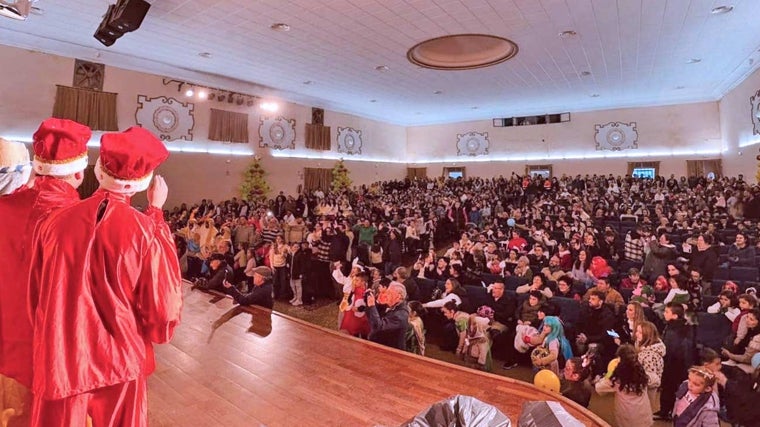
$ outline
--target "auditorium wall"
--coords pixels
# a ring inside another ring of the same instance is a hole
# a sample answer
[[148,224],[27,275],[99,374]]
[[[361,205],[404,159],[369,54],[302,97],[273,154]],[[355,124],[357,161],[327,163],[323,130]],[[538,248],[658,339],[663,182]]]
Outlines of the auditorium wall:
[[[686,159],[717,158],[722,143],[717,101],[669,106],[572,113],[570,122],[535,126],[493,127],[491,120],[407,128],[407,150],[411,162],[424,162],[433,158],[443,158],[448,161],[428,165],[428,175],[441,175],[443,167],[464,166],[468,176],[492,176],[501,174],[524,173],[526,164],[552,164],[554,175],[586,173],[626,174],[628,161],[660,161],[660,174],[686,175]],[[636,123],[638,134],[638,148],[616,152],[595,149],[595,124],[603,125],[610,122]],[[469,132],[487,132],[490,144],[488,155],[473,157],[457,156],[457,135]],[[702,154],[711,150],[713,154]]]
[[[171,186],[169,207],[184,201],[193,202],[204,198],[221,199],[236,196],[243,173],[252,160],[251,155],[237,155],[223,154],[230,151],[257,154],[261,159],[274,195],[279,191],[294,193],[303,181],[303,167],[332,168],[342,156],[355,185],[368,184],[377,180],[400,178],[406,174],[406,165],[399,163],[383,163],[350,160],[354,157],[400,161],[404,158],[406,147],[406,128],[350,115],[325,111],[325,125],[332,127],[332,149],[328,152],[305,149],[305,124],[311,122],[311,107],[277,100],[281,108],[275,115],[296,120],[295,150],[276,150],[259,147],[260,112],[258,108],[195,99],[193,141],[173,141],[166,144],[173,149],[210,150],[218,154],[173,152],[167,162],[159,169]],[[73,78],[74,59],[0,45],[0,61],[4,66],[3,77],[0,81],[0,92],[5,95],[0,107],[0,137],[28,142],[41,121],[52,114],[57,84],[71,86]],[[179,92],[176,85],[165,86],[159,76],[112,67],[106,67],[103,91],[118,93],[117,112],[119,128],[123,130],[136,124],[137,95],[173,97],[183,102],[190,100]],[[210,108],[249,113],[250,142],[246,144],[224,143],[207,140]],[[362,155],[352,156],[338,153],[336,139],[339,126],[361,130],[363,140]],[[94,164],[98,150],[92,149],[89,161]],[[281,156],[309,156],[318,158],[290,158]],[[136,202],[141,203],[145,198],[137,197]]]
[[760,68],[740,84],[724,96],[719,104],[721,125],[723,136],[726,142],[726,149],[723,159],[723,166],[725,173],[731,175],[744,174],[748,182],[756,183],[755,176],[758,171],[758,162],[755,157],[760,153],[760,125],[757,129],[758,133],[753,132],[753,125],[750,98],[756,95],[760,96]]

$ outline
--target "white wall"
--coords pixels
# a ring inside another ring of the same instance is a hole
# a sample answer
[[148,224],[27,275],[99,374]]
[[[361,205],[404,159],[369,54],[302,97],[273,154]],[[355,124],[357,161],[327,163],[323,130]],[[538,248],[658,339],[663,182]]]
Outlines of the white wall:
[[[292,194],[303,181],[302,172],[304,167],[333,167],[339,157],[345,157],[350,176],[356,185],[367,184],[379,180],[401,178],[406,174],[406,165],[350,160],[354,158],[394,160],[398,161],[404,158],[406,146],[406,128],[345,114],[325,111],[325,125],[332,127],[332,150],[328,152],[305,149],[305,124],[311,121],[311,107],[279,101],[280,109],[275,115],[295,120],[296,150],[275,150],[259,147],[260,110],[256,108],[196,99],[194,113],[195,122],[193,141],[174,141],[166,143],[170,147],[200,149],[245,151],[259,155],[274,195],[281,190]],[[0,135],[10,139],[29,140],[41,121],[51,115],[56,92],[55,84],[71,85],[75,60],[0,45],[0,62],[4,68],[0,88],[5,100],[0,104]],[[169,159],[158,171],[166,177],[171,189],[168,205],[197,201],[203,198],[221,199],[236,196],[243,172],[253,159],[249,156],[172,152]],[[165,86],[159,76],[110,67],[106,67],[103,91],[118,93],[117,113],[120,130],[136,125],[137,95],[173,97],[184,102],[189,99],[179,92],[176,85]],[[249,113],[249,131],[251,142],[247,144],[229,144],[207,140],[210,108]],[[339,126],[362,130],[362,155],[352,156],[337,153],[336,139]],[[334,159],[310,159],[273,157],[281,155],[322,157],[326,155]],[[97,149],[92,149],[89,162],[94,163],[97,157]],[[136,201],[145,200],[139,196]]]
[[[466,166],[468,176],[480,176],[509,175],[512,171],[523,173],[526,164],[553,164],[555,174],[600,173],[626,174],[628,161],[661,160],[660,174],[686,175],[686,159],[717,158],[716,154],[707,155],[697,154],[706,150],[720,151],[721,135],[717,101],[673,106],[572,113],[570,122],[537,126],[493,127],[491,120],[431,126],[407,128],[407,151],[412,163],[435,158],[448,161],[427,166],[429,175],[439,175],[444,166]],[[595,150],[595,124],[603,125],[609,122],[635,122],[638,133],[638,149],[619,152]],[[489,155],[472,158],[457,155],[457,134],[472,132],[488,132],[489,144]]]
[[727,150],[724,154],[723,161],[724,172],[731,175],[744,174],[748,182],[755,182],[754,178],[758,170],[758,162],[755,157],[759,154],[760,142],[760,134],[753,134],[753,124],[751,118],[751,109],[750,98],[760,91],[760,70],[757,70],[743,82],[723,97],[719,104],[721,127]]

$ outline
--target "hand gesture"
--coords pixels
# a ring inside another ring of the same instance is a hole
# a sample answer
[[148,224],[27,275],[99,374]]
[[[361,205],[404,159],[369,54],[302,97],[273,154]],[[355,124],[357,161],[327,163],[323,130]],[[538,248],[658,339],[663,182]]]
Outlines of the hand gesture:
[[231,288],[233,286],[229,281],[225,280],[222,283],[225,288]]
[[376,300],[374,293],[370,292],[366,297],[366,302],[369,307],[375,306]]
[[147,197],[150,205],[159,209],[162,209],[167,199],[168,195],[168,187],[163,177],[159,175],[155,175],[151,184],[148,190]]

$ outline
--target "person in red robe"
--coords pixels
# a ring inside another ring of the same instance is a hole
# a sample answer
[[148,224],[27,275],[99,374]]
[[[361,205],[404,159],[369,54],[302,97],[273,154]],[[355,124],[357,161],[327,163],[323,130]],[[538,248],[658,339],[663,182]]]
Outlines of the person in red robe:
[[13,193],[0,198],[0,273],[0,355],[0,377],[6,396],[12,390],[24,408],[13,408],[16,417],[28,416],[29,397],[28,392],[32,382],[32,326],[27,313],[27,300],[33,232],[38,223],[54,210],[76,203],[80,199],[76,189],[82,183],[88,162],[86,145],[91,136],[91,128],[69,120],[51,118],[43,122],[33,137],[34,160],[32,166],[37,176],[31,186],[21,186]]
[[[100,156],[95,166],[95,174],[100,184],[99,189],[88,199],[53,213],[36,229],[30,278],[29,305],[34,331],[33,343],[32,426],[83,426],[89,414],[94,426],[147,426],[146,378],[154,369],[152,343],[163,343],[170,340],[179,321],[182,306],[180,266],[171,232],[164,219],[162,208],[168,193],[165,181],[159,176],[153,177],[153,171],[169,156],[164,144],[146,129],[134,127],[122,133],[106,133],[101,138]],[[130,196],[147,188],[152,179],[153,183],[148,191],[149,206],[143,214],[130,206]]]

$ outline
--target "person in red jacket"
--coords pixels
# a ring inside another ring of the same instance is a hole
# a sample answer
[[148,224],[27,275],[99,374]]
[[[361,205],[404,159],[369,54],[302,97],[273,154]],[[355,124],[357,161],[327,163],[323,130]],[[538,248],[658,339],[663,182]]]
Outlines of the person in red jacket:
[[[170,228],[164,221],[162,209],[169,191],[162,177],[153,177],[153,171],[169,156],[164,144],[146,129],[134,127],[122,133],[110,133],[102,135],[100,154],[94,172],[101,186],[90,198],[51,214],[35,231],[29,294],[29,305],[34,331],[33,343],[32,426],[56,427],[85,425],[88,414],[94,426],[147,426],[146,379],[154,369],[152,343],[163,343],[170,340],[179,322],[182,304],[180,267]],[[153,183],[148,191],[149,206],[143,214],[130,206],[130,196],[147,188],[152,178]]]
[[[91,136],[91,128],[72,121],[60,119],[48,119],[43,122],[33,137],[34,162],[33,168],[37,176],[33,184],[20,187],[13,193],[0,198],[0,277],[0,358],[0,375],[11,379],[2,383],[21,391],[24,405],[29,404],[28,391],[32,383],[32,326],[26,310],[32,239],[33,232],[38,223],[51,212],[79,201],[79,196],[76,189],[82,182],[88,162],[86,145]],[[22,416],[23,409],[16,414]]]

